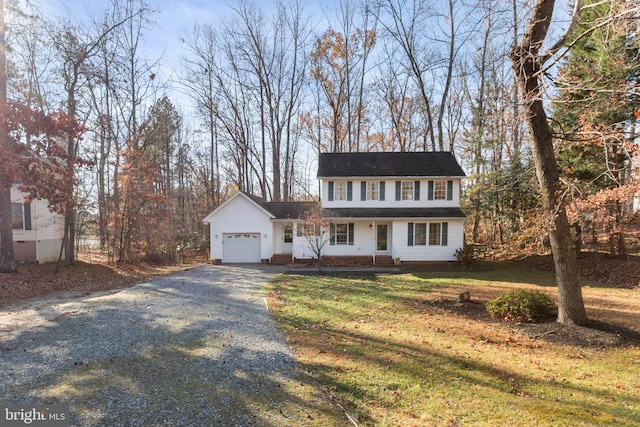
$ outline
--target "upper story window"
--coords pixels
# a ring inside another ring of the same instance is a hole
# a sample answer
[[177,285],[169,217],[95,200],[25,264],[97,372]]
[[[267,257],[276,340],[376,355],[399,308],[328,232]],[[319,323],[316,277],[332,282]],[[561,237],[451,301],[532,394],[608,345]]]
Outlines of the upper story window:
[[405,200],[420,200],[420,181],[396,181],[396,201]]
[[453,200],[453,181],[428,181],[428,200]]
[[414,198],[414,182],[402,182],[401,185],[401,200],[413,200]]
[[385,181],[361,181],[361,201],[376,201],[378,200],[383,201],[385,200]]
[[366,196],[367,200],[378,200],[379,198],[379,183],[374,181],[370,182],[366,182]]
[[328,200],[331,201],[343,201],[341,200],[352,201],[352,181],[331,181],[328,183],[329,189]]
[[446,183],[442,181],[435,181],[434,184],[434,200],[446,200]]
[[11,205],[12,225],[12,229],[19,230],[31,230],[31,209],[29,203],[12,203]]

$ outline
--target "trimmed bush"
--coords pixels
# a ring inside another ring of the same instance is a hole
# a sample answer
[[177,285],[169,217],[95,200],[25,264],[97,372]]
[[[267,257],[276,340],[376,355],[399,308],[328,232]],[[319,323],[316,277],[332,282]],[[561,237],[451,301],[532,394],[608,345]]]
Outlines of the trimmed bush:
[[549,296],[541,292],[521,289],[517,289],[506,292],[489,301],[486,306],[487,311],[494,317],[508,321],[529,322],[536,322],[551,317],[556,308],[555,305]]

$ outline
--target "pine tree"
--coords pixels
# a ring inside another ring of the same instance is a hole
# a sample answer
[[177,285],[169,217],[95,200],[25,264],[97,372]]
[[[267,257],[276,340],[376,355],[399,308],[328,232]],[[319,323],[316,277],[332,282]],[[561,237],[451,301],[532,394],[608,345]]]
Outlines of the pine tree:
[[[633,142],[636,118],[634,112],[638,109],[640,99],[633,93],[639,73],[638,54],[638,41],[629,27],[631,22],[621,19],[609,20],[617,11],[613,2],[606,2],[584,9],[581,23],[577,29],[570,52],[559,73],[559,96],[553,104],[554,131],[561,137],[556,144],[559,164],[576,197],[572,212],[575,221],[589,228],[598,227],[608,230],[612,252],[626,254],[622,224],[627,213],[628,200],[638,189],[638,183],[631,176],[631,159],[636,149]],[[593,23],[603,23],[594,27]]]

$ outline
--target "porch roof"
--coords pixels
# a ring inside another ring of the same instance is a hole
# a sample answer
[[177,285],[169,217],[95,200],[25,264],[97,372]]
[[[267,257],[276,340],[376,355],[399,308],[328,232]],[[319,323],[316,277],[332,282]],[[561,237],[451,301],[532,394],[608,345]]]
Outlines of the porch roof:
[[268,202],[257,196],[245,192],[245,194],[274,217],[273,219],[279,219],[283,220],[292,219],[297,219],[303,217],[305,213],[313,209],[317,209],[319,202]]
[[466,218],[466,216],[460,208],[456,207],[438,207],[434,208],[349,208],[323,209],[323,216],[330,218],[357,218],[361,219],[402,218]]

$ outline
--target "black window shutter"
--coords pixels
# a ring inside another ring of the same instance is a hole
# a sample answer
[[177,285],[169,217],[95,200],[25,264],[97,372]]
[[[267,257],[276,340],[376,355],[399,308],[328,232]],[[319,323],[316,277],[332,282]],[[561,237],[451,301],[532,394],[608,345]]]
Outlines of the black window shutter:
[[400,181],[396,181],[395,185],[396,201],[402,200],[401,199],[401,183]]
[[441,226],[441,231],[442,235],[441,238],[441,242],[442,246],[447,246],[448,244],[448,224],[447,222],[443,222]]
[[347,201],[352,201],[353,199],[353,183],[352,181],[348,181],[347,184]]
[[361,201],[365,201],[367,199],[366,196],[366,190],[367,184],[365,181],[361,181]]
[[407,242],[408,246],[413,246],[414,244],[414,224],[413,222],[409,222],[408,225],[408,238]]
[[30,203],[24,203],[23,207],[24,211],[24,230],[30,230],[32,229],[31,220],[31,214]]
[[329,201],[333,201],[334,199],[334,184],[331,180],[328,184],[328,192],[329,190],[328,199]]
[[348,226],[348,245],[354,246],[354,223],[349,223]]
[[452,200],[453,198],[453,181],[447,181],[447,200]]
[[380,181],[380,188],[379,199],[382,201],[386,200],[385,199],[385,181]]
[[335,235],[336,231],[335,224],[331,223],[333,224],[330,224],[330,245],[335,245],[336,243],[336,239]]
[[428,181],[428,200],[433,200],[434,198],[434,181]]
[[420,200],[420,181],[415,181],[414,186],[414,200]]

